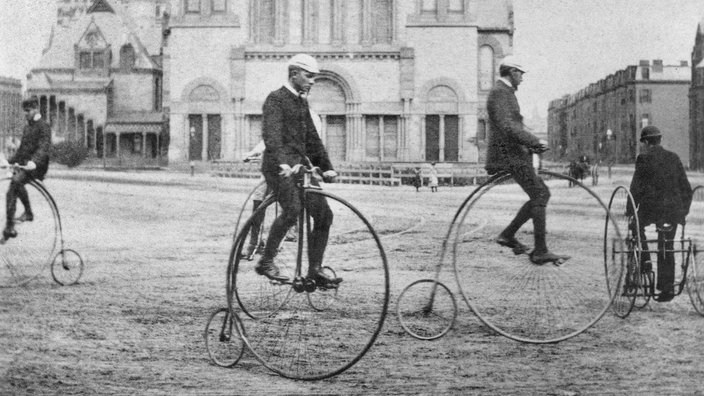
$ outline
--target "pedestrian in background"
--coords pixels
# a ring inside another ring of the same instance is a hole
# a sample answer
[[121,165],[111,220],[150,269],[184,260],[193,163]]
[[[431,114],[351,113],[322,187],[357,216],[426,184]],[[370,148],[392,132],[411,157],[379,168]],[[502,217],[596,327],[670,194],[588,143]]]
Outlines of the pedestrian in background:
[[416,189],[416,192],[419,192],[420,187],[422,186],[422,182],[421,169],[417,167],[413,169],[414,176],[413,181],[413,185]]
[[439,182],[438,179],[438,172],[436,168],[436,164],[435,162],[431,162],[430,170],[429,185],[431,192],[436,192],[438,187]]

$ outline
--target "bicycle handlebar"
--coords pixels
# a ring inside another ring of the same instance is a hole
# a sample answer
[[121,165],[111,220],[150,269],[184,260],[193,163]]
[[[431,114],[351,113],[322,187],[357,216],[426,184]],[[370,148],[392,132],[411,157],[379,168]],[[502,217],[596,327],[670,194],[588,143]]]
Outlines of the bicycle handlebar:
[[0,164],[0,169],[10,169],[12,170],[21,169],[30,171],[36,169],[36,165],[35,167],[31,167],[26,165],[21,165],[17,163],[11,164],[7,163],[9,164]]

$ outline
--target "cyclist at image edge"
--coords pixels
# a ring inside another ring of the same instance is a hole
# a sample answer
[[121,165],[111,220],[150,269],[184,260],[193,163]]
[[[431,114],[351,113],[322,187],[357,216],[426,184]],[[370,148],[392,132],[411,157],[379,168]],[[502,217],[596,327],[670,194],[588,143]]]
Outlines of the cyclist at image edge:
[[[331,182],[337,175],[329,159],[328,154],[317,132],[310,113],[306,97],[314,82],[315,75],[320,73],[316,59],[306,54],[297,54],[288,61],[288,79],[281,88],[270,93],[267,97],[263,106],[263,116],[262,135],[265,145],[262,161],[262,172],[268,185],[277,196],[282,212],[272,224],[261,259],[255,269],[257,273],[273,280],[282,281],[289,279],[281,273],[274,260],[280,243],[289,228],[296,224],[302,203],[295,182],[295,172],[309,162],[323,170],[323,178]],[[308,244],[308,278],[324,285],[339,284],[343,279],[328,277],[322,270],[322,262],[328,240],[329,231],[333,218],[333,214],[324,197],[311,194],[307,201],[309,213],[313,219],[314,225]]]
[[[675,294],[674,287],[675,259],[673,249],[678,224],[684,224],[691,204],[693,193],[692,189],[683,166],[677,154],[664,149],[661,145],[662,135],[659,129],[654,126],[645,126],[641,132],[641,153],[637,157],[635,171],[630,188],[637,210],[639,222],[642,248],[641,266],[643,271],[652,271],[652,265],[645,235],[644,228],[651,224],[655,224],[659,227],[665,224],[673,226],[664,231],[665,247],[658,245],[658,259],[656,288],[661,292],[657,300],[663,302],[672,300]],[[662,254],[663,249],[668,250],[666,254]],[[633,209],[629,207],[629,215]]]
[[540,265],[545,263],[568,259],[569,257],[555,254],[549,251],[546,244],[546,208],[550,195],[549,189],[533,168],[532,153],[542,153],[548,149],[547,144],[542,142],[525,128],[515,92],[522,81],[525,68],[509,55],[500,64],[500,77],[487,98],[487,110],[489,121],[488,147],[485,168],[490,175],[502,171],[508,171],[516,182],[529,195],[529,200],[520,209],[510,224],[501,232],[495,241],[499,244],[513,249],[514,253],[519,254],[527,252],[528,248],[516,239],[515,234],[523,224],[532,218],[534,233],[534,248],[530,255],[531,262]]
[[[49,165],[49,153],[51,145],[51,128],[40,116],[38,98],[32,97],[21,102],[27,123],[24,129],[19,148],[9,160],[0,160],[0,166],[6,167],[10,164],[18,164],[27,168],[15,168],[6,198],[6,224],[3,234],[3,241],[17,236],[17,232],[14,227],[15,222],[32,221],[34,217],[25,185],[32,179],[43,180]],[[24,213],[15,220],[16,205],[17,198],[21,201],[24,207]]]

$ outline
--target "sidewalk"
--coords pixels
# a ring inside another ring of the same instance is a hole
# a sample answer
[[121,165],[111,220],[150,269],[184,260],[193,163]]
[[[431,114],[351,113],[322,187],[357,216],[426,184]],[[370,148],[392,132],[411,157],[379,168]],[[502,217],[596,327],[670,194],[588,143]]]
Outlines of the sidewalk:
[[221,178],[214,177],[207,173],[197,173],[191,177],[190,173],[166,170],[124,171],[114,171],[90,169],[70,169],[52,164],[47,175],[47,179],[59,179],[85,181],[95,181],[111,183],[141,184],[146,185],[175,186],[198,186],[214,188],[216,189],[231,186],[233,187],[245,184],[256,184],[257,179],[243,179]]

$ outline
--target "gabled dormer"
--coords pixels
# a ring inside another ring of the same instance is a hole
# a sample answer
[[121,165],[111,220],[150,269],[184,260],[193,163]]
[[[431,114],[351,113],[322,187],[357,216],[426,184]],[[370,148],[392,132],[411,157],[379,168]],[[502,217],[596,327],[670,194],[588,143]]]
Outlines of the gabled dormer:
[[[109,73],[111,62],[111,48],[104,35],[93,19],[92,19],[82,36],[74,46],[75,56],[75,66],[77,73],[84,75],[107,76]],[[101,1],[97,1],[94,5],[101,3]]]
[[90,6],[86,12],[87,14],[99,12],[105,12],[114,13],[114,10],[110,4],[105,0],[95,0],[91,6]]

